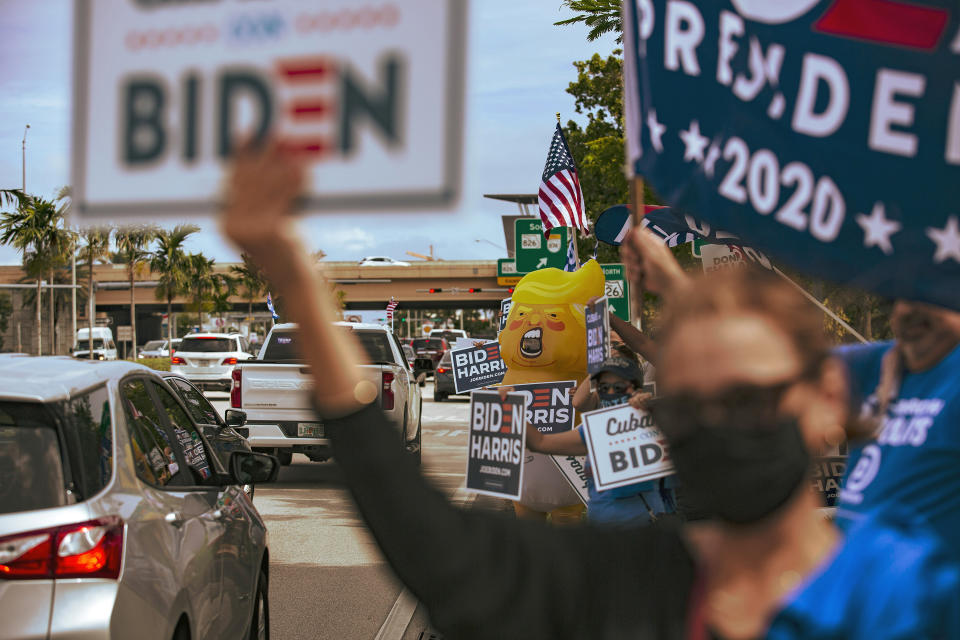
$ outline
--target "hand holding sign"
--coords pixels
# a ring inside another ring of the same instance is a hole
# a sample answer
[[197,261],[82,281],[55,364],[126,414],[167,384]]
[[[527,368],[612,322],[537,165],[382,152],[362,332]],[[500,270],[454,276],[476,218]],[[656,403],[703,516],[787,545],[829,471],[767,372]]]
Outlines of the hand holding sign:
[[640,411],[629,405],[620,405],[583,414],[585,436],[596,488],[601,491],[671,475],[674,471],[666,446],[665,439],[652,421],[650,414]]

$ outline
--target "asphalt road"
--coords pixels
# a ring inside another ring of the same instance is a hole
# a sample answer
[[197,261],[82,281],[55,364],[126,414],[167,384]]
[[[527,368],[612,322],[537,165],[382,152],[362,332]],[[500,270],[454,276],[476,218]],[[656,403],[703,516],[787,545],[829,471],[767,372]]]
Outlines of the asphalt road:
[[[270,552],[270,616],[272,637],[283,640],[368,639],[387,640],[416,639],[429,627],[425,614],[392,573],[358,515],[333,462],[313,463],[298,453],[289,467],[282,468],[277,483],[257,486],[254,502],[268,525]],[[503,508],[505,503],[488,498],[476,499],[461,489],[466,462],[468,399],[456,397],[442,403],[434,403],[431,380],[423,390],[423,472],[436,486],[465,508]],[[228,394],[207,393],[221,414],[229,405]]]

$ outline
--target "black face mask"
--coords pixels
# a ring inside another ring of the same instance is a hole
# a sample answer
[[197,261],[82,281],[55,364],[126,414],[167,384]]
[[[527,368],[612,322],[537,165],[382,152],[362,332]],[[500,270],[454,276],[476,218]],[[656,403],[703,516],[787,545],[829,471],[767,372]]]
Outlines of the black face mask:
[[670,451],[683,492],[695,508],[707,515],[733,524],[750,524],[761,520],[775,512],[790,500],[807,473],[811,462],[796,419],[780,417],[775,421],[762,424],[699,425],[679,437],[667,428],[663,429],[670,446]]

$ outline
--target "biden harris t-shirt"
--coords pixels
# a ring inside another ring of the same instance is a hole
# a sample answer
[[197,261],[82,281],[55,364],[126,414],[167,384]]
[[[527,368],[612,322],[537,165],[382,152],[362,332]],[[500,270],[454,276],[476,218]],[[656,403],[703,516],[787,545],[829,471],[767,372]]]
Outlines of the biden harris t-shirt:
[[[890,404],[875,439],[852,447],[836,516],[837,524],[845,530],[868,513],[892,513],[925,519],[960,556],[960,345],[932,368],[918,373],[904,372],[898,395]],[[876,404],[875,390],[879,381],[882,357],[894,344],[892,342],[842,347],[835,354],[847,362],[854,392],[867,406]]]

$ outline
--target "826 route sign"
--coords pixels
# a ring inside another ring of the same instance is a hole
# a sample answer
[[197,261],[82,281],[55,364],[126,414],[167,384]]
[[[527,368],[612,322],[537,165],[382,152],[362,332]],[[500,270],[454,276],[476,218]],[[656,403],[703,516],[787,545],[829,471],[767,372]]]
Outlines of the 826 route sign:
[[245,2],[161,2],[146,0],[76,0],[72,176],[74,215],[82,221],[154,217],[158,214],[203,216],[217,211],[223,174],[238,143],[247,139],[274,139],[309,160],[306,205],[308,210],[445,207],[459,198],[462,148],[462,117],[466,4],[457,0],[407,0],[397,3],[358,3],[348,0]]
[[605,295],[608,300],[609,309],[617,316],[626,322],[630,322],[630,309],[629,286],[624,273],[624,269],[621,263],[601,265],[606,280],[605,289]]
[[520,218],[515,221],[515,256],[517,271],[523,274],[549,267],[562,269],[566,262],[566,250],[568,242],[568,228],[562,227],[552,229],[549,238],[544,236],[542,223],[539,218]]

